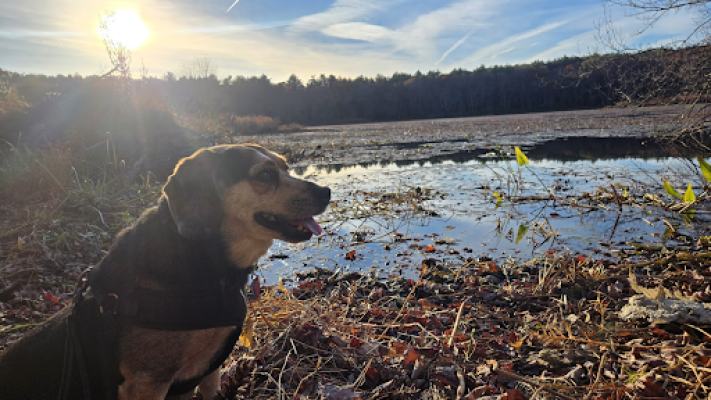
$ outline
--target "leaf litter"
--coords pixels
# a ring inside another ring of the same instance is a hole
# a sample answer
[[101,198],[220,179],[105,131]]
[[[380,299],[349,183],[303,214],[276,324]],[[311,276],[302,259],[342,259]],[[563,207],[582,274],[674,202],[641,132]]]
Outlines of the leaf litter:
[[[432,244],[420,243],[393,225],[384,247],[402,243],[413,272],[409,275],[318,268],[297,273],[291,284],[263,285],[257,276],[249,286],[249,312],[239,344],[223,367],[221,397],[229,399],[251,398],[378,399],[616,399],[628,398],[707,399],[711,394],[711,327],[704,313],[711,302],[711,250],[708,237],[690,237],[674,227],[667,233],[679,240],[673,247],[628,242],[603,251],[618,254],[614,259],[595,252],[549,251],[529,260],[497,260],[475,253],[455,238],[434,235]],[[100,260],[115,234],[155,200],[159,187],[148,189],[135,187],[87,202],[67,193],[33,204],[6,203],[0,206],[3,231],[0,238],[0,352],[36,324],[66,305],[80,271]],[[343,204],[342,217],[367,219],[378,213],[431,217],[424,201],[440,195],[431,189],[411,188],[397,192],[373,192],[361,195],[359,205]],[[665,210],[683,210],[683,203],[669,203],[653,195],[636,196],[613,186],[579,196],[567,195],[560,198],[568,207],[658,207]],[[358,243],[384,240],[365,230],[337,240],[344,258],[354,262],[362,257]],[[532,203],[551,200],[548,194],[500,197],[506,201]],[[708,196],[695,198],[697,209],[708,203]],[[552,218],[561,218],[563,213],[557,208]],[[272,254],[274,258],[288,258],[289,254]],[[540,228],[530,224],[528,235]]]

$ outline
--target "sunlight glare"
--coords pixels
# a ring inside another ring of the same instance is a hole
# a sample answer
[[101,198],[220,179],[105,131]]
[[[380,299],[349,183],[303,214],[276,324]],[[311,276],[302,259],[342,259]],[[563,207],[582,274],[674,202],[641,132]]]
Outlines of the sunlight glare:
[[150,35],[148,28],[136,11],[129,9],[115,9],[101,16],[99,23],[99,34],[111,43],[122,46],[129,50],[134,50],[145,42]]

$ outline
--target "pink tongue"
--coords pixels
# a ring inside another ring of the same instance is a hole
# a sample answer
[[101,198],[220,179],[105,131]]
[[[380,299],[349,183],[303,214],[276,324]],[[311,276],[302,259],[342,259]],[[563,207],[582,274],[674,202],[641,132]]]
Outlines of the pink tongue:
[[316,235],[321,235],[322,231],[322,229],[316,221],[315,219],[311,218],[307,220],[292,221],[294,222],[292,223],[303,226]]

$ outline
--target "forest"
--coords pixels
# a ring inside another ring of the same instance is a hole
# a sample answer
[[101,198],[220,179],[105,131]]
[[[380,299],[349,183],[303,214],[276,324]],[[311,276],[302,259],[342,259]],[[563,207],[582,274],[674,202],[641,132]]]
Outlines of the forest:
[[318,125],[439,118],[582,109],[631,104],[640,105],[680,103],[706,100],[707,91],[698,89],[705,83],[711,67],[710,45],[701,45],[676,49],[658,48],[627,53],[595,54],[585,57],[564,57],[552,61],[527,64],[488,67],[482,66],[474,70],[456,69],[448,73],[437,71],[393,74],[389,76],[346,78],[323,74],[304,80],[292,74],[285,82],[274,82],[267,76],[235,76],[217,77],[208,67],[178,74],[169,72],[162,77],[131,77],[130,71],[121,76],[29,75],[0,70],[0,138],[14,143],[20,131],[26,135],[50,125],[58,136],[73,131],[84,137],[83,129],[111,131],[123,130],[115,125],[127,119],[139,119],[158,130],[171,130],[175,118],[196,121],[211,121],[212,126],[199,125],[197,130],[220,131],[224,134],[240,134],[234,118],[249,116],[264,116],[285,124]]

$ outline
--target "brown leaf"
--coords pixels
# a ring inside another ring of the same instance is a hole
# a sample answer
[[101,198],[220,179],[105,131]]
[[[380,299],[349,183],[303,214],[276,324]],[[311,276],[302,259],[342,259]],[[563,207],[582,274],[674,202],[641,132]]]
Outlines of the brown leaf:
[[668,399],[672,399],[668,392],[658,384],[652,380],[653,378],[651,374],[647,374],[647,375],[643,377],[636,381],[634,385],[636,392],[644,398]]
[[403,357],[403,365],[406,366],[410,365],[415,363],[415,362],[419,357],[419,352],[414,348],[413,347],[409,347],[405,353]]
[[256,301],[259,301],[261,297],[261,285],[260,278],[256,275],[252,282],[251,287],[253,293]]
[[408,347],[408,343],[393,342],[391,346],[392,350],[397,354],[400,355],[404,354]]

